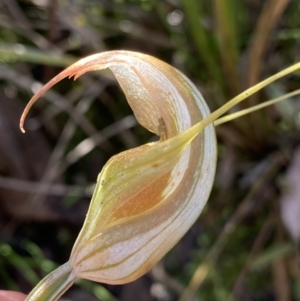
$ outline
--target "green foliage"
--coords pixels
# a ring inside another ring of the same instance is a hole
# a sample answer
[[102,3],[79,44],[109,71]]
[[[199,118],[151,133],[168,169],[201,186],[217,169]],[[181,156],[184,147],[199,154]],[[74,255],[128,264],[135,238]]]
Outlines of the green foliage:
[[[96,52],[114,49],[127,49],[148,53],[168,62],[183,71],[200,89],[212,110],[217,108],[239,92],[268,76],[299,60],[299,2],[292,0],[285,6],[282,1],[273,1],[283,6],[277,18],[272,18],[272,9],[263,10],[271,1],[241,1],[237,0],[211,1],[184,0],[180,1],[139,0],[89,1],[40,1],[11,0],[0,2],[0,118],[1,122],[0,161],[0,227],[4,229],[0,235],[0,288],[27,292],[43,276],[67,259],[69,251],[82,224],[95,180],[104,163],[114,154],[156,139],[135,123],[125,118],[132,114],[110,73],[97,73],[86,75],[75,83],[66,80],[45,96],[46,101],[36,107],[28,123],[28,133],[25,138],[20,136],[17,129],[19,113],[38,85],[48,80],[64,67],[77,59]],[[152,273],[138,284],[150,296],[150,286],[158,282],[167,288],[170,300],[179,300],[198,267],[203,265],[209,268],[208,276],[197,283],[201,287],[197,292],[197,300],[264,300],[270,296],[279,294],[274,281],[278,272],[274,266],[281,260],[286,271],[284,281],[293,300],[300,300],[299,271],[296,267],[296,252],[281,222],[279,200],[282,193],[279,183],[285,176],[285,170],[299,141],[299,102],[291,100],[217,128],[219,143],[219,167],[212,196],[200,219],[184,239],[174,248],[163,262],[166,276],[159,279]],[[74,290],[88,291],[98,299],[110,301],[125,298],[123,293],[134,294],[130,286],[113,288],[80,281]],[[247,107],[299,88],[299,71],[291,76],[269,87],[248,102]],[[262,28],[269,28],[267,32],[258,31],[257,26],[262,19],[268,21]],[[40,182],[47,183],[46,193],[39,194]],[[243,271],[246,275],[240,285],[236,281]],[[235,293],[235,285],[248,296]],[[262,241],[256,249],[255,244],[261,235]],[[263,43],[258,42],[263,34]],[[32,153],[34,147],[39,153]],[[261,52],[256,49],[263,45]]]

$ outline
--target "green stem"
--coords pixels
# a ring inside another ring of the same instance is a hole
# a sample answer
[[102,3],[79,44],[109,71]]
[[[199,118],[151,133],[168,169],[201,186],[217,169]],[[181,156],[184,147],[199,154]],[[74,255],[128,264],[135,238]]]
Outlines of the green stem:
[[205,65],[208,73],[210,74],[212,78],[216,80],[223,89],[224,87],[224,82],[222,78],[218,64],[215,58],[217,55],[215,49],[213,45],[212,39],[206,31],[204,27],[200,22],[203,14],[202,1],[194,0],[183,0],[182,4],[189,27],[191,35],[195,44],[199,57]]
[[213,112],[208,116],[202,120],[186,131],[195,132],[196,136],[200,132],[208,125],[213,122],[222,115],[228,111],[233,107],[241,102],[253,94],[257,92],[271,83],[299,69],[300,69],[300,61],[287,68],[266,79],[255,85],[249,88],[235,97],[233,98],[221,107]]
[[67,262],[53,271],[40,281],[29,294],[25,301],[54,301],[58,300],[60,296],[62,296],[65,291],[72,285],[75,279],[75,275],[72,272],[72,267],[69,262]]
[[265,102],[237,112],[219,118],[214,121],[214,125],[217,126],[219,125],[227,122],[245,115],[255,111],[277,103],[281,101],[294,96],[300,94],[300,89],[299,89],[292,92],[288,93],[276,98],[266,101]]
[[21,44],[16,44],[0,43],[0,61],[8,62],[21,61],[29,62],[39,64],[43,64],[51,66],[65,67],[73,63],[77,60],[76,57],[69,55],[50,52],[47,53],[32,47],[25,46]]

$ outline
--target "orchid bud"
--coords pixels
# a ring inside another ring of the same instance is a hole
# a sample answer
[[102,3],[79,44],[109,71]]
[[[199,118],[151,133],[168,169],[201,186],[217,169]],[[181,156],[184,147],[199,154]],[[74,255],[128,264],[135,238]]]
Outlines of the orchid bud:
[[90,56],[79,61],[61,72],[36,93],[26,107],[20,121],[21,131],[26,116],[33,103],[46,91],[65,77],[77,78],[86,72],[108,68],[113,72],[124,92],[128,102],[140,124],[160,137],[159,141],[147,144],[121,153],[111,158],[103,168],[99,175],[89,209],[82,229],[73,248],[69,261],[44,278],[27,297],[27,301],[57,300],[77,277],[112,284],[123,284],[134,280],[146,273],[176,244],[198,218],[209,196],[214,178],[216,162],[216,147],[214,121],[233,106],[271,82],[299,68],[299,64],[292,66],[242,93],[211,114],[203,98],[191,81],[178,70],[155,58],[144,54],[126,51],[111,51]]

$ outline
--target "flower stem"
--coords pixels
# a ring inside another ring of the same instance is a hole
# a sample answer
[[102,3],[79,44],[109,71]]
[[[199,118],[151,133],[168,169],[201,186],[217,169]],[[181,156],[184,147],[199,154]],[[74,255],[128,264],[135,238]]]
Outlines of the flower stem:
[[29,294],[25,301],[54,301],[58,300],[60,296],[62,296],[65,291],[71,286],[76,278],[72,271],[72,267],[69,262],[67,262],[53,271],[40,281]]

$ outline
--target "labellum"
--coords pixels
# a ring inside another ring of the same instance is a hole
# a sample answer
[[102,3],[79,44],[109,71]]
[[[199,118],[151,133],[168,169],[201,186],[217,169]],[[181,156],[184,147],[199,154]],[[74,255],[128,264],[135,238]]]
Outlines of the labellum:
[[[69,261],[44,278],[32,291],[26,300],[57,300],[78,277],[111,284],[121,284],[133,281],[147,272],[176,244],[198,218],[209,196],[214,178],[216,162],[216,147],[214,123],[216,119],[235,105],[273,81],[299,68],[300,63],[290,67],[242,93],[211,114],[203,98],[191,81],[178,70],[155,58],[144,54],[126,51],[111,51],[90,56],[79,61],[61,72],[36,93],[27,105],[21,118],[20,125],[22,132],[25,118],[31,106],[46,91],[65,77],[77,78],[86,72],[108,68],[114,73],[126,96],[127,100],[140,124],[160,137],[159,141],[147,144],[121,153],[111,158],[103,168],[98,177],[96,186],[83,227],[73,248]],[[218,123],[228,120],[219,118]],[[247,114],[247,110],[240,114]]]

